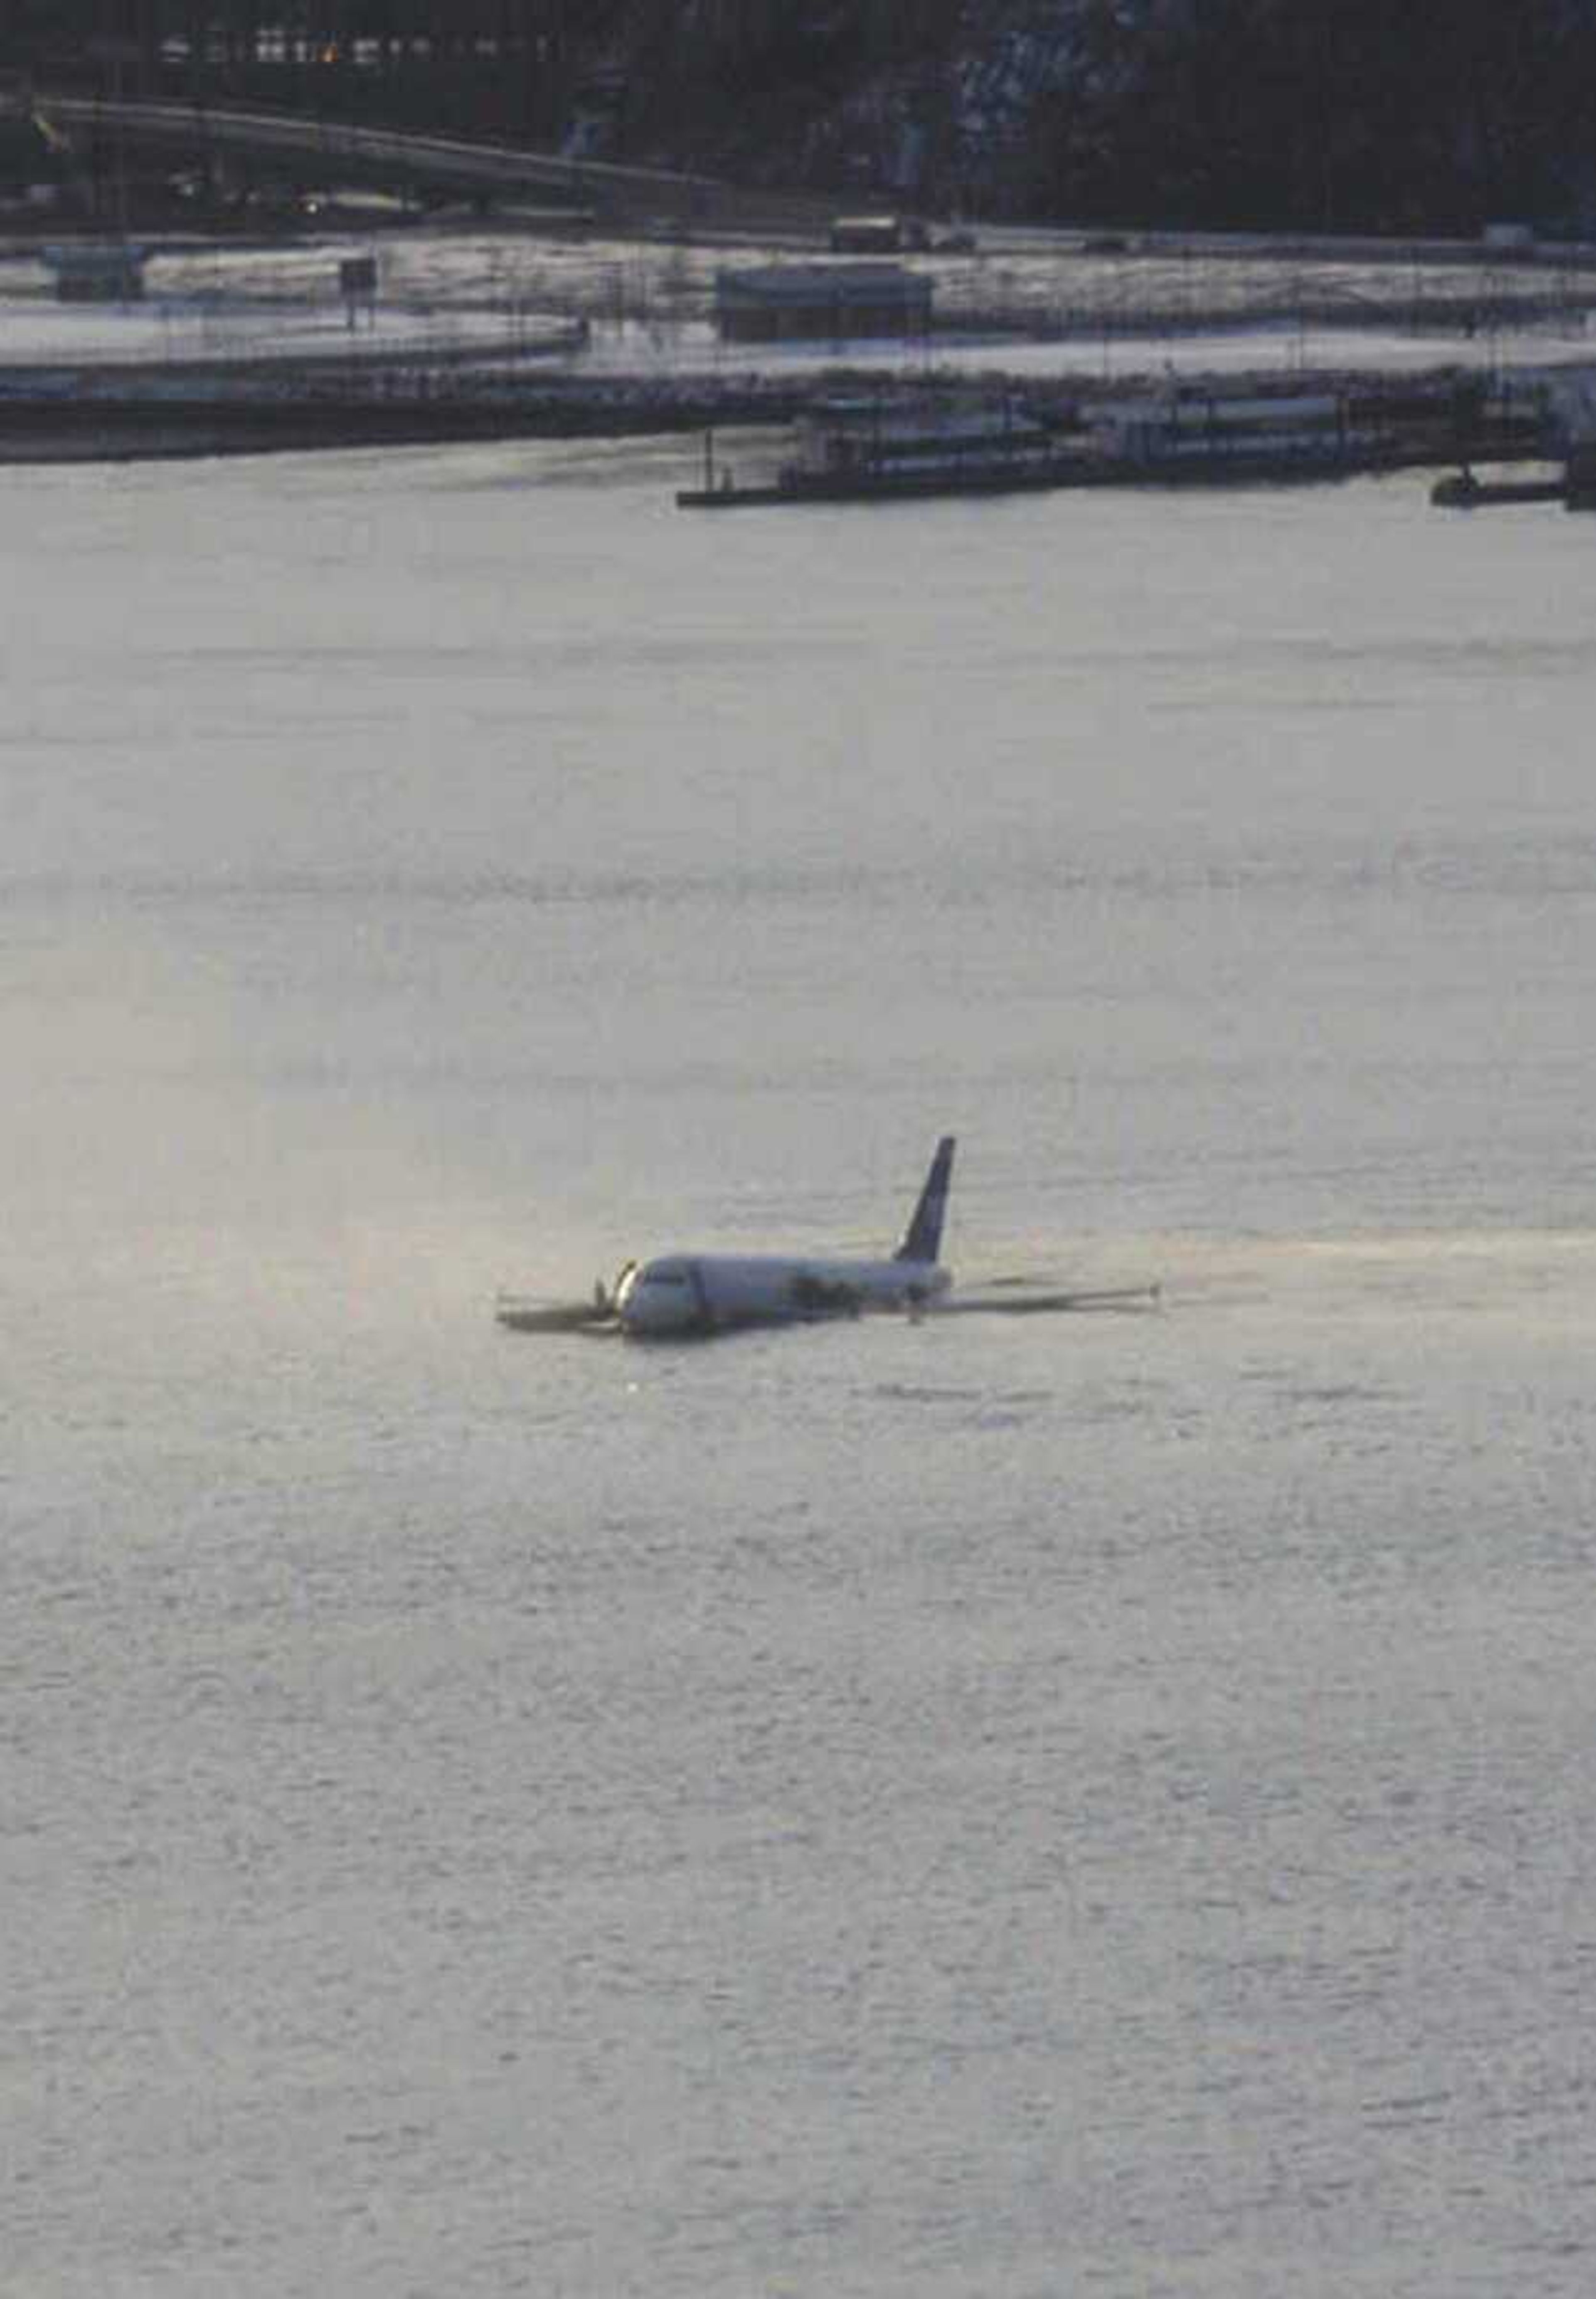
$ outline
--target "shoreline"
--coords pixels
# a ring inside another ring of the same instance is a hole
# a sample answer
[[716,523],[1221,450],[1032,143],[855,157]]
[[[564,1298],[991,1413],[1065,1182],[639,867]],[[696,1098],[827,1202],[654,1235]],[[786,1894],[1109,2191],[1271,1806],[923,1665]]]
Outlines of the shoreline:
[[[435,364],[212,361],[180,369],[0,369],[0,464],[114,462],[511,441],[646,438],[779,429],[829,394],[868,394],[885,403],[958,391],[1024,399],[1057,434],[1060,451],[1074,457],[1084,417],[1135,395],[1177,394],[1182,400],[1336,398],[1344,403],[1349,429],[1377,413],[1386,444],[1367,468],[1521,459],[1542,452],[1531,437],[1528,392],[1523,414],[1486,413],[1487,384],[1481,373],[1445,361],[1418,372],[1376,367],[1192,370],[1177,379],[990,369],[886,369],[844,361],[802,369],[578,374],[521,363],[486,365],[479,359]],[[1355,457],[1337,461],[1338,475],[1361,465]]]
[[[1585,292],[1481,307],[1476,289],[1444,293],[1392,276],[1388,297],[1314,290],[1286,277],[1284,245],[1225,248],[1225,278],[1251,269],[1244,294],[1169,270],[1168,245],[1143,241],[1124,272],[1075,256],[983,256],[953,267],[947,308],[927,335],[877,340],[725,344],[709,321],[704,254],[653,243],[617,243],[579,258],[543,251],[510,268],[469,235],[407,236],[407,259],[377,304],[346,307],[328,292],[339,238],[315,240],[286,278],[251,268],[214,281],[191,260],[209,251],[222,263],[237,250],[187,240],[176,293],[98,311],[52,303],[31,286],[11,305],[15,320],[0,368],[0,462],[107,462],[494,441],[640,438],[786,425],[822,397],[844,392],[892,401],[952,390],[1024,399],[1067,447],[1083,411],[1127,398],[1325,395],[1402,403],[1405,444],[1422,432],[1426,461],[1456,461],[1465,436],[1457,426],[1465,405],[1517,391],[1526,407],[1541,378],[1587,360]],[[1132,296],[1126,278],[1147,256],[1154,261]]]

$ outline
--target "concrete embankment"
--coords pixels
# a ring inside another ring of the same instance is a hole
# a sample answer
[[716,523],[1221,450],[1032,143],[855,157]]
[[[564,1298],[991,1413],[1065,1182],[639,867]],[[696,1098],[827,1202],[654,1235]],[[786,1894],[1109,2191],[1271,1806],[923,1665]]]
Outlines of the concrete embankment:
[[279,383],[270,391],[229,387],[225,378],[190,378],[180,390],[123,384],[100,375],[79,387],[54,378],[45,385],[0,382],[0,461],[128,461],[528,438],[612,437],[701,431],[711,427],[790,421],[806,394],[799,386],[744,383],[620,381],[513,389],[429,378],[426,386],[343,389],[326,378]]

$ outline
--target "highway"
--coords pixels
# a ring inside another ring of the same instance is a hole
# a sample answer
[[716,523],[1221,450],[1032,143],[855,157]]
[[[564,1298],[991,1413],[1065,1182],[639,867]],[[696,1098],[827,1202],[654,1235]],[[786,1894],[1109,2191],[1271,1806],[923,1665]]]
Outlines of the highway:
[[68,131],[113,128],[130,143],[158,143],[196,154],[226,152],[267,162],[296,164],[314,184],[378,178],[420,193],[430,191],[501,203],[558,200],[610,217],[685,222],[759,223],[822,228],[832,204],[813,195],[746,190],[709,177],[570,157],[561,154],[461,138],[352,126],[299,114],[121,97],[103,98],[40,93],[35,105],[43,119]]

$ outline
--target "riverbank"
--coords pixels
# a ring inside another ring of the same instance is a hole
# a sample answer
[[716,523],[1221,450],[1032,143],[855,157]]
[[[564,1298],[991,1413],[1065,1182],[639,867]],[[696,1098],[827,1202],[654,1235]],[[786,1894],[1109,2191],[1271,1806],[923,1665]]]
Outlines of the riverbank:
[[[1304,370],[1288,378],[1260,369],[1151,385],[1147,378],[963,368],[875,369],[864,365],[750,369],[729,374],[676,369],[631,374],[532,369],[527,362],[399,367],[361,363],[194,366],[179,375],[120,370],[0,374],[0,463],[158,460],[478,441],[760,433],[737,462],[744,485],[730,496],[718,480],[711,507],[794,495],[782,480],[778,436],[802,415],[846,395],[888,413],[941,397],[993,408],[1022,402],[1052,444],[1057,467],[1041,485],[1124,484],[1165,477],[1151,450],[1178,429],[1180,445],[1214,477],[1340,476],[1352,470],[1509,460],[1542,452],[1542,394],[1534,386],[1498,393],[1450,365],[1416,375]],[[1271,450],[1264,458],[1200,453],[1220,440],[1234,451],[1233,410],[1239,401]],[[1273,435],[1311,408],[1309,452],[1274,453]],[[1090,438],[1114,422],[1152,444],[1106,452]],[[840,493],[893,492],[848,484]]]
[[802,403],[797,394],[780,389],[664,389],[650,386],[512,392],[395,388],[365,392],[286,388],[274,394],[227,390],[224,380],[176,394],[104,391],[92,394],[15,395],[0,391],[0,462],[121,461],[442,444],[494,439],[617,438],[700,431],[713,426],[761,425],[790,420]]
[[1068,428],[1076,408],[1134,392],[1376,390],[1429,397],[1582,363],[1589,356],[1581,292],[1523,298],[1516,318],[1481,334],[1473,283],[1417,258],[1401,278],[1343,252],[1305,283],[1301,253],[1269,246],[1177,259],[1167,247],[1095,259],[1066,240],[1029,239],[934,263],[945,310],[928,336],[870,342],[726,345],[705,312],[714,260],[709,248],[617,242],[560,245],[521,234],[415,235],[378,262],[376,296],[351,310],[338,295],[339,264],[353,241],[237,250],[186,244],[151,253],[149,295],[123,307],[62,306],[48,295],[37,264],[0,265],[5,360],[0,366],[0,461],[128,460],[501,438],[619,437],[786,424],[818,397],[846,388],[892,396],[959,385],[1025,396],[1052,427]]

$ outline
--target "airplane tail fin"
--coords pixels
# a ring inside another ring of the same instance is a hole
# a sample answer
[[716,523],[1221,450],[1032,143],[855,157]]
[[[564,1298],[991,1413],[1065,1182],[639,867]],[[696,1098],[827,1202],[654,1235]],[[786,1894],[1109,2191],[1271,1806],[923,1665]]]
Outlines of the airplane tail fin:
[[955,1137],[944,1136],[939,1141],[910,1222],[894,1258],[902,1261],[933,1264],[937,1261],[950,1186]]

